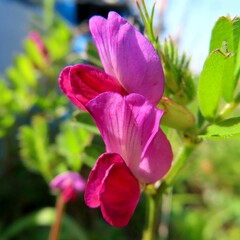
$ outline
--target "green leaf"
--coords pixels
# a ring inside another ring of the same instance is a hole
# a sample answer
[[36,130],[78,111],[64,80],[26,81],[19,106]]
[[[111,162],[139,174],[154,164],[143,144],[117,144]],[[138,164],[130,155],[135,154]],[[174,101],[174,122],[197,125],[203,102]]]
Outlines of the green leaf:
[[96,126],[96,125],[89,113],[85,112],[77,112],[79,113],[75,114],[75,118],[80,125],[81,126],[85,129],[95,134],[101,135],[100,134],[100,133],[97,127]]
[[71,169],[75,171],[79,171],[83,161],[84,155],[84,148],[89,144],[92,139],[92,135],[86,130],[82,128],[78,125],[73,123],[74,122],[65,122],[65,123],[61,125],[61,132],[57,137],[57,143],[58,149],[61,155],[65,157]]
[[224,17],[220,17],[213,28],[210,43],[210,48],[209,53],[217,49],[221,49],[224,42],[226,42],[228,47],[227,52],[232,52],[234,48],[233,43],[233,25],[231,19]]
[[230,58],[226,62],[223,79],[223,95],[224,99],[228,102],[232,102],[234,95],[234,90],[236,86],[237,82],[238,67],[235,66],[239,40],[240,34],[240,19],[238,18],[231,19],[226,17],[220,17],[216,23],[213,29],[210,44],[210,52],[220,48],[222,52]]
[[24,43],[25,49],[27,54],[32,61],[38,68],[42,69],[46,69],[47,65],[46,61],[43,55],[40,51],[35,43],[30,39],[26,39]]
[[234,50],[235,54],[239,49],[240,33],[240,17],[237,17],[233,19],[233,36]]
[[24,55],[20,55],[16,57],[16,64],[18,69],[21,74],[21,81],[26,82],[26,84],[30,85],[31,86],[36,86],[37,82],[36,79],[35,74],[32,63],[28,57]]
[[19,70],[13,67],[11,67],[7,69],[7,76],[8,78],[12,83],[15,89],[16,88],[17,88],[19,92],[21,90],[22,92],[25,88],[25,84],[23,80],[22,82],[21,72],[20,74]]
[[[1,108],[12,102],[14,99],[14,94],[10,88],[8,87],[6,82],[5,79],[0,79],[0,85],[1,99],[0,104]],[[1,110],[0,108],[0,113],[1,111]]]
[[[52,61],[61,60],[61,61],[66,58],[66,55],[68,55],[71,49],[71,34],[69,28],[61,21],[57,21],[51,29],[51,35],[48,36],[45,40],[46,47],[48,51],[50,58]],[[61,44],[61,47],[59,47],[59,44]]]
[[92,168],[97,160],[101,154],[105,152],[105,146],[103,141],[101,137],[102,136],[96,135],[94,137],[91,145],[86,147],[85,150],[85,157],[83,159],[86,165],[87,165]]
[[214,138],[218,139],[233,138],[240,137],[240,117],[234,117],[236,118],[232,118],[225,120],[221,121],[208,127],[205,134],[204,135],[200,135],[201,138]]
[[19,133],[20,145],[21,146],[20,153],[25,166],[34,171],[42,173],[44,177],[48,180],[52,178],[50,171],[50,163],[52,156],[52,152],[50,151],[48,137],[48,128],[47,123],[45,119],[39,116],[35,116],[32,120],[32,127],[28,126],[22,126]]
[[87,146],[85,149],[85,154],[86,154],[84,158],[83,159],[85,164],[89,166],[91,169],[94,166],[96,161],[99,157],[105,150],[104,147],[96,144],[92,144],[91,146]]
[[236,88],[236,81],[234,76],[235,66],[235,57],[232,55],[228,55],[227,57],[226,55],[224,66],[223,81],[223,95],[224,99],[228,102],[232,102],[233,101],[235,86]]
[[221,96],[222,94],[222,79],[224,74],[225,58],[224,54],[219,51],[215,51],[209,55],[204,64],[203,69],[200,76],[198,88],[198,97],[199,105],[202,115],[209,120],[214,118],[216,114]]
[[234,40],[234,44],[235,62],[235,67],[234,72],[235,84],[237,84],[240,74],[240,18],[238,17],[237,17],[233,19],[233,28]]
[[240,40],[239,38],[238,49],[238,50],[236,54],[236,61],[234,73],[236,83],[237,82],[240,75]]

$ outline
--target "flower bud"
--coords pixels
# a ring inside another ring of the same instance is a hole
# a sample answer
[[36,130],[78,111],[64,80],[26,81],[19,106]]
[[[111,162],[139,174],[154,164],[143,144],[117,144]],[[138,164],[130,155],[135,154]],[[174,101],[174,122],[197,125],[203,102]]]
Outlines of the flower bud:
[[53,190],[60,190],[60,191],[63,196],[65,202],[67,202],[71,200],[76,200],[79,192],[83,192],[85,188],[86,183],[84,179],[80,176],[80,174],[76,172],[71,172],[69,171],[58,175],[52,180],[50,184],[50,188]]
[[168,98],[164,97],[163,97],[158,105],[158,108],[164,110],[165,112],[161,120],[161,124],[180,130],[186,130],[191,128],[194,127],[195,123],[195,118],[193,114],[185,107],[181,105],[180,105]]

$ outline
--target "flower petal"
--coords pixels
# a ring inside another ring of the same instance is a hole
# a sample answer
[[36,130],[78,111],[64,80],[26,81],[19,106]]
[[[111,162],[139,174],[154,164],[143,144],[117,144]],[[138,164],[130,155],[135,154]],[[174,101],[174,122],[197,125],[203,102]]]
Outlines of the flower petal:
[[92,99],[102,92],[109,91],[118,92],[119,94],[126,95],[126,92],[118,82],[114,78],[102,71],[94,67],[82,64],[75,64],[77,65],[65,67],[61,73],[59,79],[59,83],[60,87],[74,105],[85,111],[86,111],[85,105],[88,101]]
[[137,174],[139,181],[142,181],[146,183],[153,183],[162,178],[168,171],[170,169],[173,157],[172,149],[170,143],[165,135],[161,129],[159,129],[157,133],[152,140],[141,157],[141,161],[138,168],[138,174]]
[[68,171],[63,173],[62,173],[53,178],[53,179],[50,183],[50,187],[53,189],[63,189],[71,185],[77,192],[82,192],[85,188],[86,183],[85,182],[84,178],[77,172]]
[[123,160],[114,164],[109,168],[105,177],[103,183],[100,193],[100,199],[101,205],[100,205],[103,216],[106,221],[112,225],[118,227],[123,227],[127,225],[136,207],[140,197],[140,186],[137,180],[132,174],[126,165]]
[[111,166],[113,164],[117,162],[122,161],[121,160],[117,154],[113,154],[105,153],[100,156],[97,161],[94,167],[91,171],[87,182],[84,198],[85,198],[86,205],[87,205],[92,208],[96,208],[96,207],[100,206],[99,193],[101,189],[103,180],[105,178],[107,171]]
[[64,94],[68,97],[71,102],[79,108],[83,110],[87,110],[86,109],[81,102],[80,102],[76,99],[71,86],[70,83],[69,74],[72,67],[73,66],[67,66],[69,67],[65,67],[60,74],[59,79],[58,78],[59,85]]
[[50,185],[51,189],[56,190],[60,190],[63,195],[65,202],[67,202],[71,200],[76,200],[77,196],[78,193],[84,191],[86,183],[79,173],[75,172],[68,171],[66,172],[65,172],[56,176],[50,183]]
[[122,227],[126,225],[129,221],[137,205],[140,195],[140,186],[136,178],[132,174],[128,168],[120,155],[113,153],[106,153],[100,156],[90,174],[86,188],[85,195],[85,201],[88,206],[94,208],[100,206],[103,216],[107,222],[117,227]]
[[118,81],[114,79],[114,78],[102,71],[94,67],[87,65],[81,64],[77,64],[72,67],[70,71],[70,84],[72,88],[73,93],[76,99],[84,105],[90,100],[97,96],[100,93],[108,91],[117,92],[120,94],[124,95],[128,94],[126,92],[118,82]]
[[128,161],[129,153],[128,149],[132,149],[131,150],[133,157],[132,161],[134,162],[134,159],[139,159],[141,155],[140,137],[140,133],[136,125],[135,120],[132,113],[130,108],[125,99],[120,94],[110,92],[106,92],[101,94],[97,97],[90,101],[86,106],[88,110],[94,119],[100,131],[102,136],[105,143],[107,152],[111,152],[120,154],[129,167]]
[[164,75],[160,59],[152,44],[145,37],[123,18],[114,12],[110,12],[107,20],[99,16],[96,16],[90,19],[90,29],[94,40],[98,49],[99,53],[105,72],[117,79],[129,93],[139,93],[146,97],[152,104],[157,104],[161,98],[164,90]]
[[119,154],[112,155],[109,154],[104,157],[111,157],[118,158],[119,161],[111,165],[107,171],[101,188],[100,193],[101,210],[104,218],[107,222],[116,227],[123,227],[127,225],[136,207],[140,197],[140,186],[136,178],[132,174]]
[[[139,180],[147,183],[155,181],[161,178],[170,164],[172,159],[172,153],[170,144],[164,134],[159,128],[160,121],[163,111],[157,109],[142,96],[138,94],[131,94],[125,97],[123,97],[116,93],[106,92],[91,100],[86,106],[93,117],[101,133],[106,146],[107,152],[112,152],[117,153],[122,156],[127,165],[130,169],[135,177]],[[160,168],[162,164],[163,169]]]

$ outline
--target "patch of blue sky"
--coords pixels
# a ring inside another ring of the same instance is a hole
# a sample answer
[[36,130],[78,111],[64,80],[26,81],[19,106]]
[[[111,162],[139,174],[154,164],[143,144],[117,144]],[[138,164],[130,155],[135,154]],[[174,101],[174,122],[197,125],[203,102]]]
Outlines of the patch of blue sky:
[[[211,35],[211,31],[215,23],[220,16],[225,16],[230,15],[232,18],[237,15],[240,15],[240,0],[203,0],[199,1],[193,0],[183,0],[179,1],[173,0],[168,0],[167,8],[164,14],[164,25],[165,29],[161,36],[161,40],[162,40],[170,35],[174,38],[179,38],[179,45],[180,51],[186,51],[188,55],[192,56],[191,67],[194,72],[198,73],[201,71],[204,61],[208,54],[209,48],[209,44]],[[154,0],[153,0],[146,1],[150,10]],[[158,6],[163,1],[157,0]],[[157,21],[157,14],[156,19]]]

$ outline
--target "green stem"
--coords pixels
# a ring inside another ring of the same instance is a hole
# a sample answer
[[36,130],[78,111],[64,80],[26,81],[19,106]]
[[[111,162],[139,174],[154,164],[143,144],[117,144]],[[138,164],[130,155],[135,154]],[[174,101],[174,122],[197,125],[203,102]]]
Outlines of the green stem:
[[175,179],[179,172],[185,164],[191,154],[195,148],[196,148],[197,144],[187,143],[185,143],[183,147],[180,150],[180,151],[175,160],[172,167],[165,177],[162,181],[160,186],[157,190],[155,194],[150,193],[146,192],[147,198],[148,207],[147,210],[147,223],[144,230],[142,240],[155,240],[159,239],[158,228],[159,228],[160,218],[160,212],[162,200],[163,195],[169,187],[171,187]]
[[174,180],[179,172],[185,164],[191,154],[195,148],[196,148],[197,144],[189,143],[185,143],[181,148],[174,162],[173,161],[173,165],[169,171],[164,178],[158,190],[158,194],[163,194],[163,193],[167,188],[172,186]]
[[160,210],[161,202],[156,196],[148,194],[146,194],[147,198],[147,222],[144,229],[143,233],[142,240],[153,240],[157,239],[158,231],[158,226],[160,222]]

